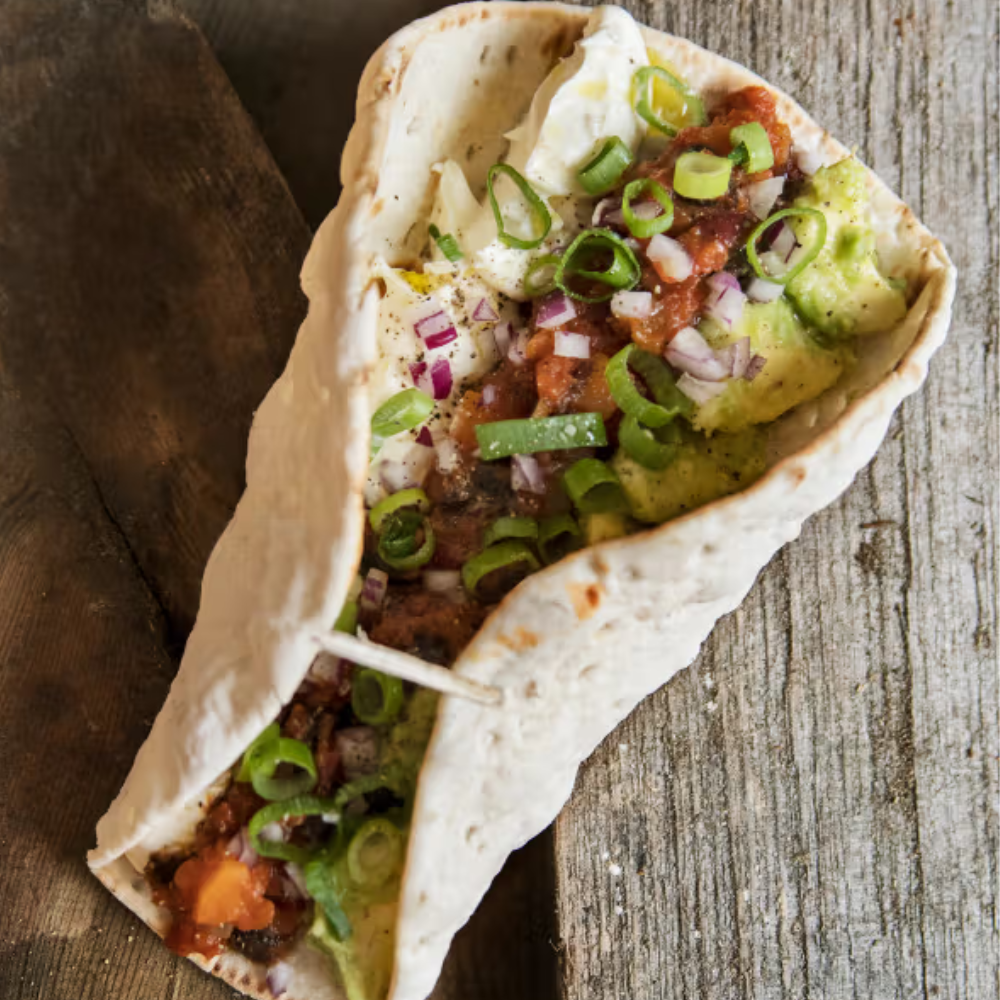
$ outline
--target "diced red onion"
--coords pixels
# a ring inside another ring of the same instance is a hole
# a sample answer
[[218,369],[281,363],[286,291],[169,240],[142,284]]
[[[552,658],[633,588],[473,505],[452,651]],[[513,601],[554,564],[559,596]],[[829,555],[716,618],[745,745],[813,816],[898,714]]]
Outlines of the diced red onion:
[[437,465],[439,472],[446,474],[455,470],[460,460],[460,447],[450,436],[444,436],[434,442],[437,455]]
[[675,335],[664,351],[664,358],[672,367],[697,379],[715,382],[724,380],[731,375],[731,365],[728,359],[720,356],[710,346],[698,331],[691,327],[685,327]]
[[376,772],[379,767],[379,742],[377,732],[369,726],[356,726],[335,731],[334,740],[340,755],[344,773],[348,781]]
[[234,836],[227,846],[227,851],[241,863],[251,868],[257,864],[259,857],[256,851],[253,847],[246,826]]
[[284,842],[287,835],[285,829],[280,822],[272,822],[261,828],[259,836],[262,841]]
[[439,358],[429,366],[427,362],[410,363],[409,370],[417,388],[431,396],[436,400],[444,400],[450,395],[453,384],[453,379],[450,364],[447,359]]
[[702,404],[713,398],[725,390],[727,383],[720,381],[706,381],[696,378],[685,372],[677,381],[677,388],[695,403]]
[[284,867],[284,874],[289,887],[292,891],[288,894],[293,898],[298,898],[304,900],[310,899],[303,870],[295,863],[289,862]]
[[561,357],[583,359],[589,358],[591,354],[591,344],[589,338],[582,334],[563,331],[556,331],[554,338],[554,355]]
[[445,594],[458,589],[461,584],[461,574],[459,570],[446,570],[437,569],[433,570],[425,570],[422,577],[423,586],[425,590],[432,593]]
[[527,347],[529,336],[527,330],[522,330],[517,332],[516,336],[509,349],[508,354],[508,359],[514,364],[519,366],[525,363],[527,359]]
[[483,298],[478,304],[472,315],[472,319],[477,322],[492,323],[499,321],[500,317],[487,298]]
[[360,606],[372,609],[378,609],[384,601],[388,580],[388,573],[376,568],[370,568],[366,576],[359,600]]
[[784,177],[775,177],[749,185],[747,189],[748,204],[751,211],[760,220],[766,219],[783,190],[785,181]]
[[512,459],[511,485],[513,490],[529,492],[537,494],[545,494],[545,480],[543,471],[537,459],[530,455],[514,455]]
[[634,217],[643,221],[650,221],[663,214],[663,208],[657,201],[647,201],[629,207]]
[[614,294],[610,302],[611,311],[617,318],[641,319],[651,316],[653,306],[652,293],[645,291],[621,291]]
[[767,359],[763,355],[755,354],[749,360],[745,371],[742,377],[747,381],[753,381],[760,372],[765,368]]
[[726,348],[731,362],[731,372],[733,378],[743,378],[748,367],[751,355],[750,337],[744,337]]
[[547,296],[539,305],[535,321],[536,327],[543,329],[555,329],[576,317],[577,312],[572,300],[562,292],[554,292]]
[[710,293],[705,305],[706,313],[731,330],[741,317],[746,301],[746,297],[740,288],[739,281],[732,275],[723,271],[711,275],[706,281]]
[[607,224],[612,213],[618,214],[618,224],[624,224],[624,217],[620,214],[621,199],[613,197],[605,197],[598,202],[595,207],[592,218],[592,226],[597,227],[601,227]]
[[650,239],[646,249],[646,256],[653,262],[660,277],[668,281],[678,282],[686,280],[691,274],[693,270],[693,262],[691,257],[679,242],[661,233],[655,235]]
[[640,242],[636,239],[630,236],[624,238],[623,241],[634,253],[639,253],[642,248]]
[[783,219],[778,225],[779,229],[768,249],[774,253],[787,265],[798,244],[794,231]]
[[769,303],[777,300],[783,294],[784,286],[755,276],[747,288],[747,296],[752,302]]
[[493,331],[494,338],[497,350],[501,358],[506,357],[509,349],[512,337],[512,331],[511,324],[506,321],[496,325]]
[[415,323],[414,328],[417,334],[424,342],[427,348],[431,350],[444,346],[457,338],[457,332],[449,316],[444,311],[440,311]]
[[434,443],[430,430],[425,424],[420,430],[416,438],[416,443],[425,447],[433,447]]
[[266,975],[267,986],[274,998],[280,998],[286,993],[291,983],[293,972],[292,968],[287,962],[277,962],[269,968]]
[[482,393],[482,401],[483,405],[490,406],[495,402],[498,396],[498,388],[496,384],[491,383],[484,386]]

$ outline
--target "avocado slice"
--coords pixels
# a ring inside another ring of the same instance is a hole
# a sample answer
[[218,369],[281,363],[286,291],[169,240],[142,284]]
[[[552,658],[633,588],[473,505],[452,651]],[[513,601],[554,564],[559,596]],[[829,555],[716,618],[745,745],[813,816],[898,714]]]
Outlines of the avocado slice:
[[[805,322],[831,337],[846,337],[890,330],[904,318],[907,308],[903,282],[885,277],[879,271],[874,231],[869,222],[869,202],[865,168],[853,156],[817,171],[793,205],[821,210],[827,221],[827,240],[817,259],[788,283],[787,293]],[[790,220],[799,243],[807,245],[813,240],[816,221],[804,217]]]
[[818,342],[798,318],[786,297],[771,303],[748,304],[731,332],[727,332],[714,320],[705,320],[698,329],[713,348],[721,348],[745,337],[750,338],[752,352],[766,358],[766,364],[753,381],[730,379],[720,394],[698,407],[692,419],[694,426],[703,431],[736,433],[752,425],[770,423],[800,403],[816,397],[836,382],[854,358],[848,346],[836,343],[826,346]]

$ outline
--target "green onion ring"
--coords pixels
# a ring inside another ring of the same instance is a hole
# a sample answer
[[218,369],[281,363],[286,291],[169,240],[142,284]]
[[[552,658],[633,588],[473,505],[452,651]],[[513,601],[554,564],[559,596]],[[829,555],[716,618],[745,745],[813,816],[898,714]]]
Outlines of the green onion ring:
[[616,135],[607,139],[594,157],[578,171],[578,179],[587,193],[592,196],[598,196],[605,193],[614,187],[622,175],[632,162],[632,155],[628,146]]
[[397,393],[381,405],[371,418],[371,457],[375,456],[388,438],[422,424],[433,411],[434,401],[430,396],[415,388],[410,388]]
[[[428,520],[424,515],[402,508],[385,517],[382,522],[382,532],[378,539],[377,552],[380,560],[392,569],[402,572],[407,572],[423,566],[432,559],[436,548],[436,539],[435,534]],[[417,537],[421,529],[425,538],[421,544],[417,545]]]
[[[310,793],[318,781],[318,773],[312,751],[304,742],[290,738],[280,737],[258,744],[249,755],[249,765],[252,785],[258,795],[268,801],[283,801]],[[293,764],[301,772],[289,778],[274,778],[275,772],[280,764]]]
[[383,817],[375,817],[365,822],[356,832],[348,845],[346,857],[348,871],[352,880],[362,887],[373,889],[385,884],[398,868],[403,856],[404,846],[403,834],[395,824]]
[[[815,260],[824,247],[827,236],[827,222],[824,214],[816,209],[805,207],[790,207],[773,214],[758,225],[752,232],[748,238],[746,249],[748,260],[758,277],[777,284],[785,285],[793,279]],[[816,237],[803,256],[792,268],[780,275],[773,275],[765,271],[757,254],[756,243],[772,224],[784,218],[798,216],[813,219],[818,225]]]
[[628,511],[628,507],[624,492],[617,475],[606,463],[594,458],[585,458],[572,465],[562,477],[567,493],[577,509],[582,513],[602,513]]
[[385,519],[391,514],[403,508],[414,507],[421,513],[429,512],[431,505],[427,495],[422,489],[412,488],[399,491],[383,499],[373,507],[369,514],[369,522],[373,530],[377,534],[381,533]]
[[341,810],[336,798],[332,799],[306,795],[279,802],[275,802],[263,807],[251,819],[248,826],[248,832],[253,849],[261,856],[289,861],[302,865],[312,857],[312,852],[304,848],[278,841],[262,840],[260,836],[261,831],[271,823],[280,822],[290,817],[319,815],[323,816],[338,817]]
[[694,200],[716,200],[728,192],[733,163],[730,159],[704,151],[686,151],[677,160],[674,173],[674,191],[683,197]]
[[341,903],[342,889],[337,883],[332,867],[327,858],[322,856],[312,860],[304,866],[304,879],[307,892],[325,914],[331,934],[339,942],[347,941],[352,932],[352,925]]
[[525,542],[515,539],[508,539],[485,549],[465,562],[461,570],[463,583],[469,594],[475,596],[477,586],[485,576],[498,570],[525,562],[530,572],[540,569],[540,562]]
[[[660,359],[641,350],[634,343],[628,345],[611,358],[605,370],[605,378],[614,401],[625,414],[633,416],[641,423],[650,428],[661,427],[688,410],[690,405],[676,388],[669,370]],[[629,370],[630,364],[643,377],[657,401],[653,402],[641,394],[634,381]]]
[[774,154],[767,131],[759,122],[753,122],[733,128],[730,132],[730,141],[735,153],[742,149],[744,154],[740,161],[745,160],[746,173],[751,174],[770,169],[774,164]]
[[[556,286],[567,295],[580,301],[591,303],[607,301],[618,291],[630,289],[637,284],[641,276],[641,269],[635,254],[622,238],[608,230],[600,229],[590,229],[582,232],[575,238],[559,261],[554,280]],[[574,258],[591,250],[609,250],[613,257],[611,266],[605,271],[590,271],[575,263]],[[565,278],[567,272],[572,276],[578,276],[611,286],[611,290],[606,295],[588,296],[578,293],[566,285]]]
[[588,447],[599,447],[608,444],[603,419],[599,413],[579,413],[542,418],[533,418],[502,421],[476,425],[475,430],[483,461],[491,461],[520,454]]
[[690,111],[695,125],[704,125],[707,121],[702,101],[684,82],[664,68],[657,66],[644,66],[634,72],[632,85],[634,110],[647,124],[672,138],[677,134],[681,126],[667,122],[660,118],[652,108],[651,99],[652,79],[657,78],[663,80],[682,96],[686,103],[685,112]]
[[483,539],[483,548],[488,547],[506,538],[515,538],[536,540],[538,536],[538,523],[534,518],[526,517],[501,517],[488,526]]
[[333,630],[352,634],[356,634],[358,615],[358,602],[355,600],[348,600],[344,604],[338,617],[333,627]]
[[[674,204],[668,192],[657,182],[650,178],[643,178],[631,182],[624,187],[622,202],[622,214],[631,234],[638,239],[647,239],[658,233],[666,232],[673,225],[674,211]],[[631,207],[631,200],[649,192],[663,209],[663,214],[647,220],[636,217]]]
[[394,720],[402,708],[404,697],[403,682],[399,679],[369,668],[363,668],[355,672],[352,682],[352,708],[356,716],[365,724],[375,726],[384,725]]
[[534,298],[547,293],[555,288],[554,276],[543,283],[536,285],[534,279],[536,274],[545,268],[549,267],[555,270],[558,266],[560,259],[558,255],[548,254],[540,257],[531,262],[525,273],[523,281],[523,289],[526,296]]
[[[531,187],[529,183],[517,170],[508,164],[498,163],[489,168],[487,179],[487,189],[498,232],[498,239],[508,247],[526,250],[534,249],[541,244],[551,229],[552,219],[550,212],[540,197]],[[494,192],[494,177],[499,173],[507,175],[517,187],[531,209],[537,222],[536,231],[541,230],[540,234],[535,240],[522,240],[510,234],[505,230],[503,216]]]
[[[541,522],[539,527],[538,546],[539,552],[546,565],[551,564],[566,556],[572,551],[581,547],[582,541],[580,528],[574,518],[569,514],[564,513],[547,518]],[[568,535],[568,541],[561,544],[557,551],[552,551],[554,542]]]
[[629,456],[646,469],[659,470],[667,468],[676,457],[680,440],[680,429],[676,423],[672,422],[660,428],[652,429],[645,427],[633,416],[626,414],[619,427],[619,442]]
[[442,234],[436,225],[432,224],[429,227],[429,233],[443,254],[450,262],[455,263],[463,259],[463,254],[455,237],[451,234]]
[[266,727],[251,743],[244,753],[239,771],[236,780],[240,782],[249,783],[251,779],[250,757],[253,751],[259,746],[278,739],[280,735],[280,726],[276,721]]
[[333,798],[333,812],[338,813],[343,811],[354,800],[372,792],[385,788],[395,791],[394,785],[382,774],[373,774],[355,780],[341,787]]

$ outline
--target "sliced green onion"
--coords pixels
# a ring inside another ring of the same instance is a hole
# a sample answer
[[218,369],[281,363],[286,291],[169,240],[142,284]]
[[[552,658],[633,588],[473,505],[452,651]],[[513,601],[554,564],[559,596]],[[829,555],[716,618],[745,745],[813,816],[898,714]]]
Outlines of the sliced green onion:
[[[605,377],[613,399],[624,413],[632,416],[645,426],[654,428],[664,426],[676,417],[689,411],[690,403],[676,387],[669,369],[660,359],[639,349],[635,344],[629,344],[610,359],[605,370]],[[657,402],[651,401],[641,394],[634,381],[629,370],[630,365],[641,375]]]
[[769,169],[774,165],[774,156],[768,133],[760,123],[752,122],[747,124],[735,127],[730,132],[730,140],[735,154],[742,150],[742,155],[737,163],[745,163],[745,169],[748,175]]
[[[548,254],[535,259],[528,267],[523,280],[523,288],[525,295],[531,298],[537,297],[550,291],[555,287],[554,276],[560,261],[559,255]],[[546,268],[552,268],[553,274],[543,281],[537,279],[538,273]]]
[[[638,239],[646,239],[669,229],[673,223],[674,213],[674,204],[668,193],[661,185],[651,178],[644,178],[630,182],[625,187],[623,192],[622,213],[631,234]],[[639,219],[632,210],[630,201],[648,192],[663,207],[663,213],[651,219]]]
[[337,942],[347,941],[352,932],[352,925],[341,903],[341,888],[337,883],[333,867],[325,857],[318,857],[304,866],[304,876],[306,889],[310,896],[322,910],[326,917],[330,931]]
[[676,162],[674,176],[674,188],[676,193],[686,198],[697,200],[712,200],[721,197],[728,192],[733,163],[730,159],[702,151],[689,151],[682,154]]
[[541,418],[510,420],[476,425],[475,430],[483,461],[492,461],[513,455],[607,445],[607,439],[603,419],[598,413],[580,413]]
[[429,512],[431,504],[427,495],[422,489],[412,488],[399,491],[383,499],[373,507],[369,514],[369,522],[376,535],[382,532],[384,522],[388,516],[404,508],[413,507],[421,513]]
[[451,234],[442,234],[436,225],[432,224],[429,227],[429,233],[443,254],[450,262],[455,263],[463,259],[463,254],[455,237]]
[[388,438],[422,424],[433,411],[434,401],[430,396],[415,388],[401,391],[390,398],[377,409],[371,420],[371,456],[375,456]]
[[477,586],[485,576],[498,570],[514,566],[520,563],[526,564],[529,571],[534,571],[540,568],[539,561],[525,542],[515,539],[510,539],[498,543],[484,550],[466,561],[462,568],[462,577],[465,588],[470,594],[475,595]]
[[244,753],[236,781],[249,783],[251,779],[250,757],[253,752],[260,745],[276,740],[280,737],[280,727],[276,721],[266,727],[250,744]]
[[[552,223],[552,217],[546,205],[532,188],[527,180],[514,168],[508,164],[498,163],[490,168],[487,177],[487,189],[498,232],[498,239],[508,247],[526,250],[537,248],[549,233]],[[500,172],[510,178],[517,187],[527,203],[534,218],[534,231],[539,234],[533,240],[523,240],[514,236],[506,231],[503,216],[494,191],[494,178]]]
[[368,668],[363,668],[355,672],[352,683],[352,706],[354,713],[363,723],[374,726],[387,724],[395,719],[402,707],[404,698],[403,684],[401,680]]
[[[618,235],[603,229],[590,229],[582,232],[574,240],[559,261],[554,280],[556,286],[566,294],[578,300],[593,303],[606,301],[612,297],[616,291],[631,289],[641,278],[641,268],[633,251]],[[610,286],[611,290],[605,295],[587,296],[572,290],[566,283],[566,276],[577,276]],[[612,256],[611,264],[604,270],[591,270],[584,266],[583,258],[596,252],[610,252]]]
[[[435,534],[428,520],[421,514],[411,510],[404,509],[394,512],[382,520],[382,533],[379,538],[377,549],[379,558],[389,567],[398,571],[405,572],[421,567],[430,561],[434,554],[436,546]],[[417,542],[422,530],[423,542]]]
[[484,548],[507,538],[538,539],[538,524],[535,519],[528,517],[501,517],[489,525],[484,535],[483,544]]
[[394,788],[385,776],[381,774],[373,774],[355,780],[340,788],[333,799],[333,813],[340,813],[353,801],[367,794],[386,788]]
[[619,426],[619,442],[629,456],[645,468],[659,470],[667,468],[676,458],[681,438],[680,427],[674,422],[659,428],[653,429],[643,426],[634,416],[626,415]]
[[[820,210],[806,207],[790,207],[773,214],[758,225],[749,236],[746,248],[748,260],[758,277],[777,284],[785,285],[812,263],[823,249],[827,236],[827,224],[825,216]],[[757,252],[756,245],[761,236],[775,223],[782,219],[791,217],[800,217],[811,219],[817,223],[817,228],[815,238],[801,258],[787,271],[779,275],[770,274],[763,268]]]
[[676,135],[682,125],[665,121],[657,115],[652,106],[652,83],[655,77],[665,82],[681,95],[685,103],[683,114],[690,114],[694,124],[703,124],[707,121],[702,101],[684,82],[664,68],[657,66],[646,66],[638,69],[633,76],[633,104],[636,112],[647,124],[671,137]]
[[381,816],[366,821],[355,834],[348,846],[346,856],[348,871],[353,881],[364,888],[373,889],[382,886],[398,871],[403,857],[404,845],[403,834],[395,824]]
[[[249,763],[252,785],[257,794],[268,801],[284,801],[309,792],[314,788],[318,779],[318,773],[311,749],[303,742],[289,738],[280,737],[260,744],[249,754]],[[301,772],[289,778],[274,778],[275,771],[282,764],[294,765]]]
[[332,630],[353,634],[356,632],[358,616],[358,602],[355,600],[349,600],[345,602]]
[[580,547],[582,543],[581,531],[575,519],[569,514],[561,514],[544,519],[539,526],[538,548],[543,560],[546,564],[554,563]]
[[271,803],[258,811],[249,822],[248,832],[253,849],[262,857],[276,858],[300,864],[306,863],[312,856],[312,852],[304,848],[279,841],[263,840],[260,836],[261,831],[272,823],[279,823],[290,817],[318,815],[328,817],[333,821],[338,820],[341,809],[336,798],[332,799],[313,796],[301,796],[289,800]]
[[577,509],[584,513],[603,513],[629,510],[626,498],[617,475],[606,463],[594,458],[585,458],[572,465],[562,477],[567,493]]
[[578,171],[578,177],[582,186],[589,195],[596,196],[603,194],[615,186],[621,176],[632,162],[632,155],[627,145],[617,135],[606,139],[597,155]]

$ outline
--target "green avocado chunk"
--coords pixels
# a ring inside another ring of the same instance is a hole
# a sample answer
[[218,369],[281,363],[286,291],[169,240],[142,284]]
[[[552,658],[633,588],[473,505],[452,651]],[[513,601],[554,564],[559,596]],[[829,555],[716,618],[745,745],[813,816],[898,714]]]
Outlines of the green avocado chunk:
[[[401,854],[399,864],[376,886],[358,884],[351,871],[347,849],[352,836],[370,817],[364,815],[352,819],[345,817],[334,846],[329,852],[325,877],[336,888],[339,902],[351,925],[351,933],[342,941],[337,939],[321,906],[315,903],[315,917],[308,935],[309,944],[333,958],[339,971],[349,1000],[383,1000],[388,992],[393,966],[396,916],[405,850]],[[379,771],[397,796],[405,801],[405,806],[384,815],[406,835],[418,776],[436,716],[438,695],[426,689],[418,689],[408,700],[399,719],[384,735]]]
[[710,438],[692,434],[680,445],[676,459],[664,470],[651,470],[641,466],[620,448],[611,462],[628,499],[633,517],[646,523],[660,523],[744,488],[757,479],[765,470],[764,435],[753,428],[738,434],[718,434]]
[[730,379],[722,393],[698,407],[692,419],[695,428],[708,432],[739,432],[752,425],[769,423],[800,403],[816,397],[836,382],[853,357],[849,347],[839,344],[822,346],[799,320],[785,297],[770,303],[748,304],[731,332],[727,332],[715,321],[705,320],[698,329],[713,348],[721,348],[745,337],[750,338],[752,352],[766,358],[765,366],[753,380]]
[[[810,325],[832,337],[845,337],[889,330],[902,320],[907,311],[906,300],[900,282],[886,278],[880,273],[875,248],[875,234],[869,222],[869,203],[865,168],[852,156],[830,166],[822,168],[812,177],[804,193],[794,201],[796,206],[820,209],[827,220],[827,237],[824,247],[815,261],[788,283],[787,292],[803,319]],[[811,241],[816,223],[807,217],[790,220],[799,242],[805,245]]]

